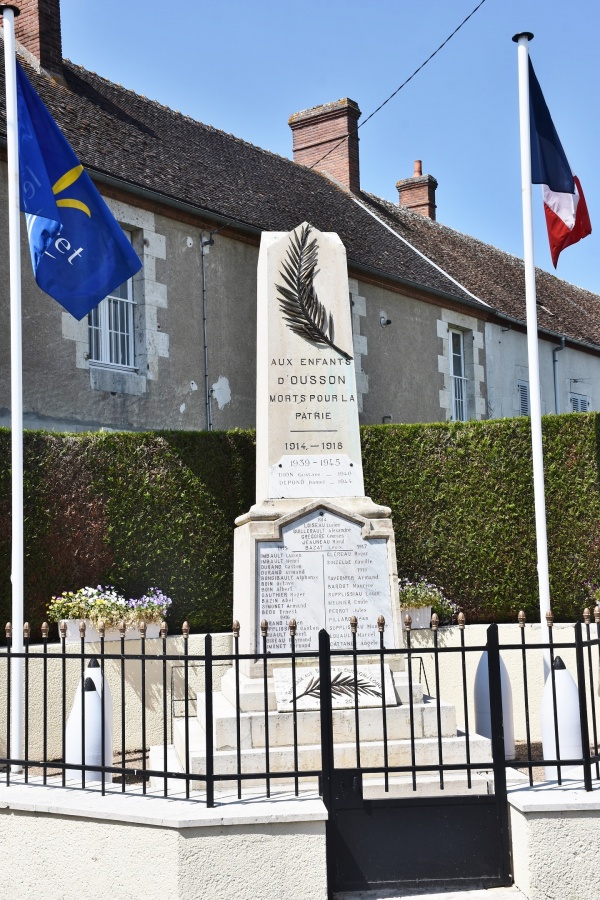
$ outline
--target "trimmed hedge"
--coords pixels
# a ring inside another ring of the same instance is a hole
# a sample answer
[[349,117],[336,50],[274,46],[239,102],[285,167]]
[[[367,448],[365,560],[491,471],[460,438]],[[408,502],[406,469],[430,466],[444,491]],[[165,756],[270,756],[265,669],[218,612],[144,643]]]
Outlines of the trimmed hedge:
[[[371,426],[362,430],[366,494],[392,508],[400,576],[424,575],[444,588],[449,597],[460,604],[469,622],[514,621],[522,608],[530,622],[539,618],[530,421],[526,417],[493,421],[425,425]],[[599,453],[600,416],[592,413],[543,417],[543,433],[551,603],[557,619],[573,619],[589,603],[584,584],[588,579],[600,584],[600,520]]]
[[[254,437],[251,432],[223,432],[89,433],[70,435],[30,432],[25,434],[25,613],[38,635],[51,595],[91,584],[112,584],[128,596],[139,596],[151,585],[157,585],[174,600],[169,626],[177,629],[186,618],[194,630],[226,631],[231,624],[234,519],[254,502]],[[10,434],[4,431],[0,436],[0,609],[5,621],[10,618]]]
[[[25,436],[25,578],[26,616],[39,631],[51,595],[90,584],[110,583],[129,596],[137,596],[154,583],[174,599],[169,626],[177,629],[186,618],[194,630],[228,630],[231,622],[234,519],[254,503],[255,451],[253,431],[222,432],[89,433],[72,435],[28,431]],[[537,577],[529,419],[523,418],[473,423],[369,426],[361,428],[366,494],[391,508],[396,534],[399,575],[423,575],[439,584],[465,611],[469,621],[514,621],[519,608],[532,620],[537,618]],[[573,414],[547,417],[543,421],[552,606],[558,619],[574,618],[586,604],[585,581],[600,581],[599,414]],[[10,432],[0,430],[0,615],[10,619]]]

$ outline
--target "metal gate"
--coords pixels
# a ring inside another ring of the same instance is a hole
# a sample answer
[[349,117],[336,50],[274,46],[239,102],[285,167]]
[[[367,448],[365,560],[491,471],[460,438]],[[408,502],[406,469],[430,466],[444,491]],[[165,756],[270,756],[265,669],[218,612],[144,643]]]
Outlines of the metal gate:
[[[335,891],[414,886],[463,887],[471,886],[492,887],[512,884],[511,878],[499,656],[497,628],[492,626],[488,635],[494,793],[475,793],[466,795],[395,797],[368,799],[363,797],[363,775],[374,768],[335,768],[334,755],[330,642],[326,631],[320,634],[320,686],[323,799],[329,813],[327,828],[327,854],[329,895]],[[388,774],[397,771],[399,767],[388,766]]]

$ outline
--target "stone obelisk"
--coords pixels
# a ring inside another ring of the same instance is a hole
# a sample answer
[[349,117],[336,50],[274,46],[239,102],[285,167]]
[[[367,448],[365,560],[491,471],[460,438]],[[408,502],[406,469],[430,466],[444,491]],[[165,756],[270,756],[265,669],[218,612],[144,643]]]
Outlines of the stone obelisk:
[[333,647],[350,647],[349,617],[358,616],[358,648],[379,647],[378,616],[385,616],[388,646],[401,641],[394,537],[389,508],[377,505],[364,496],[346,254],[338,235],[320,232],[305,223],[288,233],[264,233],[258,263],[257,421],[257,449],[256,504],[236,521],[234,564],[234,618],[240,622],[240,652],[262,652],[260,621],[268,621],[267,648],[271,653],[289,650],[289,619],[297,620],[296,649],[316,649],[319,629],[327,628]]

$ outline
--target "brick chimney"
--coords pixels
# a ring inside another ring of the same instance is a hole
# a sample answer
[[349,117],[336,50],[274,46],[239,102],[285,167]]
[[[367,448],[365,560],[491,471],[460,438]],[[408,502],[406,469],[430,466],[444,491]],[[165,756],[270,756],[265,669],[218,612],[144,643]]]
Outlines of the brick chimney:
[[399,205],[419,214],[434,220],[436,219],[436,209],[435,194],[438,182],[432,175],[422,175],[422,160],[416,160],[414,164],[414,172],[412,177],[398,181],[396,187],[399,193]]
[[309,109],[293,114],[288,121],[293,133],[293,145],[294,161],[307,166],[311,166],[316,163],[315,168],[322,172],[330,175],[350,189],[354,194],[360,191],[359,158],[359,139],[356,130],[361,111],[355,101],[347,98]]
[[52,74],[62,76],[62,46],[60,16],[60,0],[18,0],[13,4],[20,9],[20,15],[15,17],[15,38],[23,48],[31,54],[43,69]]

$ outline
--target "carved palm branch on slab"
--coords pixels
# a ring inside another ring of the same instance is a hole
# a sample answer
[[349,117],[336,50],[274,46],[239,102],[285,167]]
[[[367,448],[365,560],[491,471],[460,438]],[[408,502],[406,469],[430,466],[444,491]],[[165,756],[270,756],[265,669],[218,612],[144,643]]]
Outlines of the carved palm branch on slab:
[[[368,679],[361,677],[357,677],[356,682],[352,673],[346,673],[342,671],[335,674],[331,680],[332,696],[346,696],[355,697],[355,684],[356,686],[356,694],[377,697],[382,697],[382,692],[379,686],[374,682]],[[296,695],[296,701],[305,696],[319,699],[320,694],[320,676],[314,675],[307,682],[302,692]],[[293,703],[293,698],[288,702]]]
[[277,284],[276,288],[280,295],[278,299],[288,327],[295,333],[315,344],[329,346],[349,361],[353,358],[334,343],[335,333],[333,317],[319,300],[314,287],[314,280],[318,258],[317,239],[309,240],[311,229],[310,225],[304,225],[299,234],[291,234],[287,256],[280,275],[286,285]]

